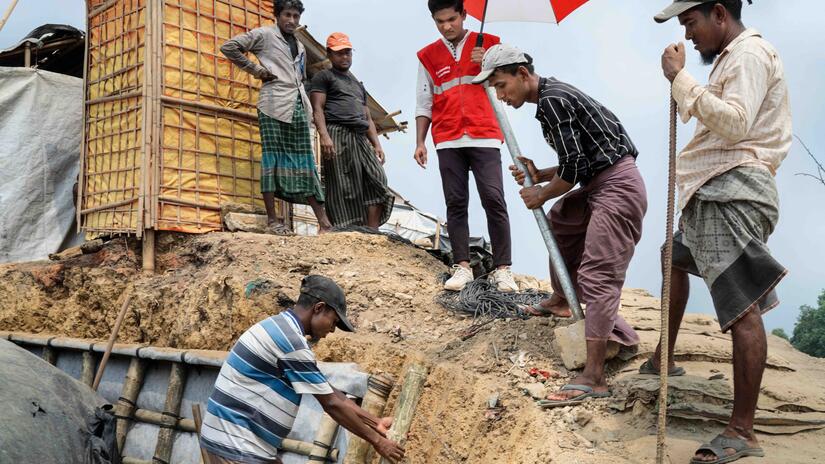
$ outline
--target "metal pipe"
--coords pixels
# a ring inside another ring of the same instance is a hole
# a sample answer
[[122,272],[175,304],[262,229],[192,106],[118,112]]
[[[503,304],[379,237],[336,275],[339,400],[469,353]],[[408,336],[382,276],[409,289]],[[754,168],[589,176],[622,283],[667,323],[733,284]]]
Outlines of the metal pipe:
[[[583,320],[584,316],[573,284],[560,251],[551,230],[543,208],[539,208],[532,210],[549,254],[551,265],[562,287],[563,292],[573,314],[574,320]],[[495,89],[485,85],[489,100],[494,110],[501,129],[504,135],[507,146],[516,167],[527,174],[527,168],[517,159],[522,155],[516,138],[503,107],[496,97]],[[534,185],[529,174],[525,176],[524,187],[530,187]]]

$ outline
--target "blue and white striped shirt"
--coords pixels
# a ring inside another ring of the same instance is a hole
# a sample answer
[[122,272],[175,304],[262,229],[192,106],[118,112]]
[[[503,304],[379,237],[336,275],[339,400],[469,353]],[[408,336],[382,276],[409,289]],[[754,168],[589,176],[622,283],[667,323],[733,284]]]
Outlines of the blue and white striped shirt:
[[202,446],[211,453],[237,462],[259,464],[271,462],[276,457],[283,439],[289,434],[297,414],[302,394],[322,395],[333,393],[333,389],[317,366],[315,356],[308,345],[300,322],[291,310],[258,322],[245,332],[232,349],[222,367],[209,400],[203,421],[201,439]]

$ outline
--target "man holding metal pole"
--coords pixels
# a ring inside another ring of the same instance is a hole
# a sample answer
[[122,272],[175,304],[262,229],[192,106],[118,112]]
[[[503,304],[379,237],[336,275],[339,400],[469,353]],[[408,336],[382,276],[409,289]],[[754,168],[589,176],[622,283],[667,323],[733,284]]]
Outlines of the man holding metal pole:
[[[587,357],[584,371],[561,391],[551,395],[542,403],[542,407],[554,407],[580,403],[590,397],[610,396],[604,373],[608,339],[626,346],[638,345],[639,337],[618,314],[622,289],[627,269],[642,232],[642,223],[647,207],[645,186],[635,162],[638,152],[617,117],[604,106],[576,88],[553,78],[542,78],[535,73],[531,57],[510,45],[496,45],[485,52],[481,73],[473,83],[488,82],[500,100],[517,109],[528,102],[538,105],[536,117],[540,122],[546,141],[558,152],[559,166],[538,170],[531,159],[521,158],[535,186],[522,188],[520,194],[528,209],[538,209],[549,200],[560,197],[547,217],[579,298],[587,307],[585,322]],[[533,309],[536,316],[570,316],[570,309],[565,298],[559,273],[551,269],[554,297]],[[525,183],[525,173],[511,165],[512,174],[520,185]],[[582,184],[579,189],[571,191],[576,184]]]

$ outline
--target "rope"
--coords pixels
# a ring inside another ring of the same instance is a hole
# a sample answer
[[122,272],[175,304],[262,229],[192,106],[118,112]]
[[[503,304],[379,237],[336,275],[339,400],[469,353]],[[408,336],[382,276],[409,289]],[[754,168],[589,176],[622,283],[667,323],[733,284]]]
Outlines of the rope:
[[666,449],[665,443],[667,420],[669,337],[669,316],[673,243],[674,214],[675,210],[675,183],[677,108],[675,100],[671,98],[670,105],[670,130],[669,163],[666,231],[663,264],[663,283],[661,305],[660,368],[659,406],[657,432],[657,464],[664,464]]

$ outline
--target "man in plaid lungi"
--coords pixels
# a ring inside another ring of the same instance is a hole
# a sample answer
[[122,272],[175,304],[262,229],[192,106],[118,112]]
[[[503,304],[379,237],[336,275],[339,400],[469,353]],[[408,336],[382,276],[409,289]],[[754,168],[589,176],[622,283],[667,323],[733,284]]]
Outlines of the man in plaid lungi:
[[[294,203],[311,205],[322,233],[332,228],[324,207],[324,194],[315,164],[310,131],[311,107],[302,82],[306,79],[306,50],[294,35],[304,9],[301,0],[277,0],[274,5],[278,25],[261,27],[235,37],[224,44],[220,49],[233,63],[263,81],[258,103],[258,110],[262,145],[261,186],[271,231],[280,234],[291,233],[290,228],[277,220],[274,203],[276,197]],[[245,56],[249,51],[258,58],[260,64],[254,63]]]

